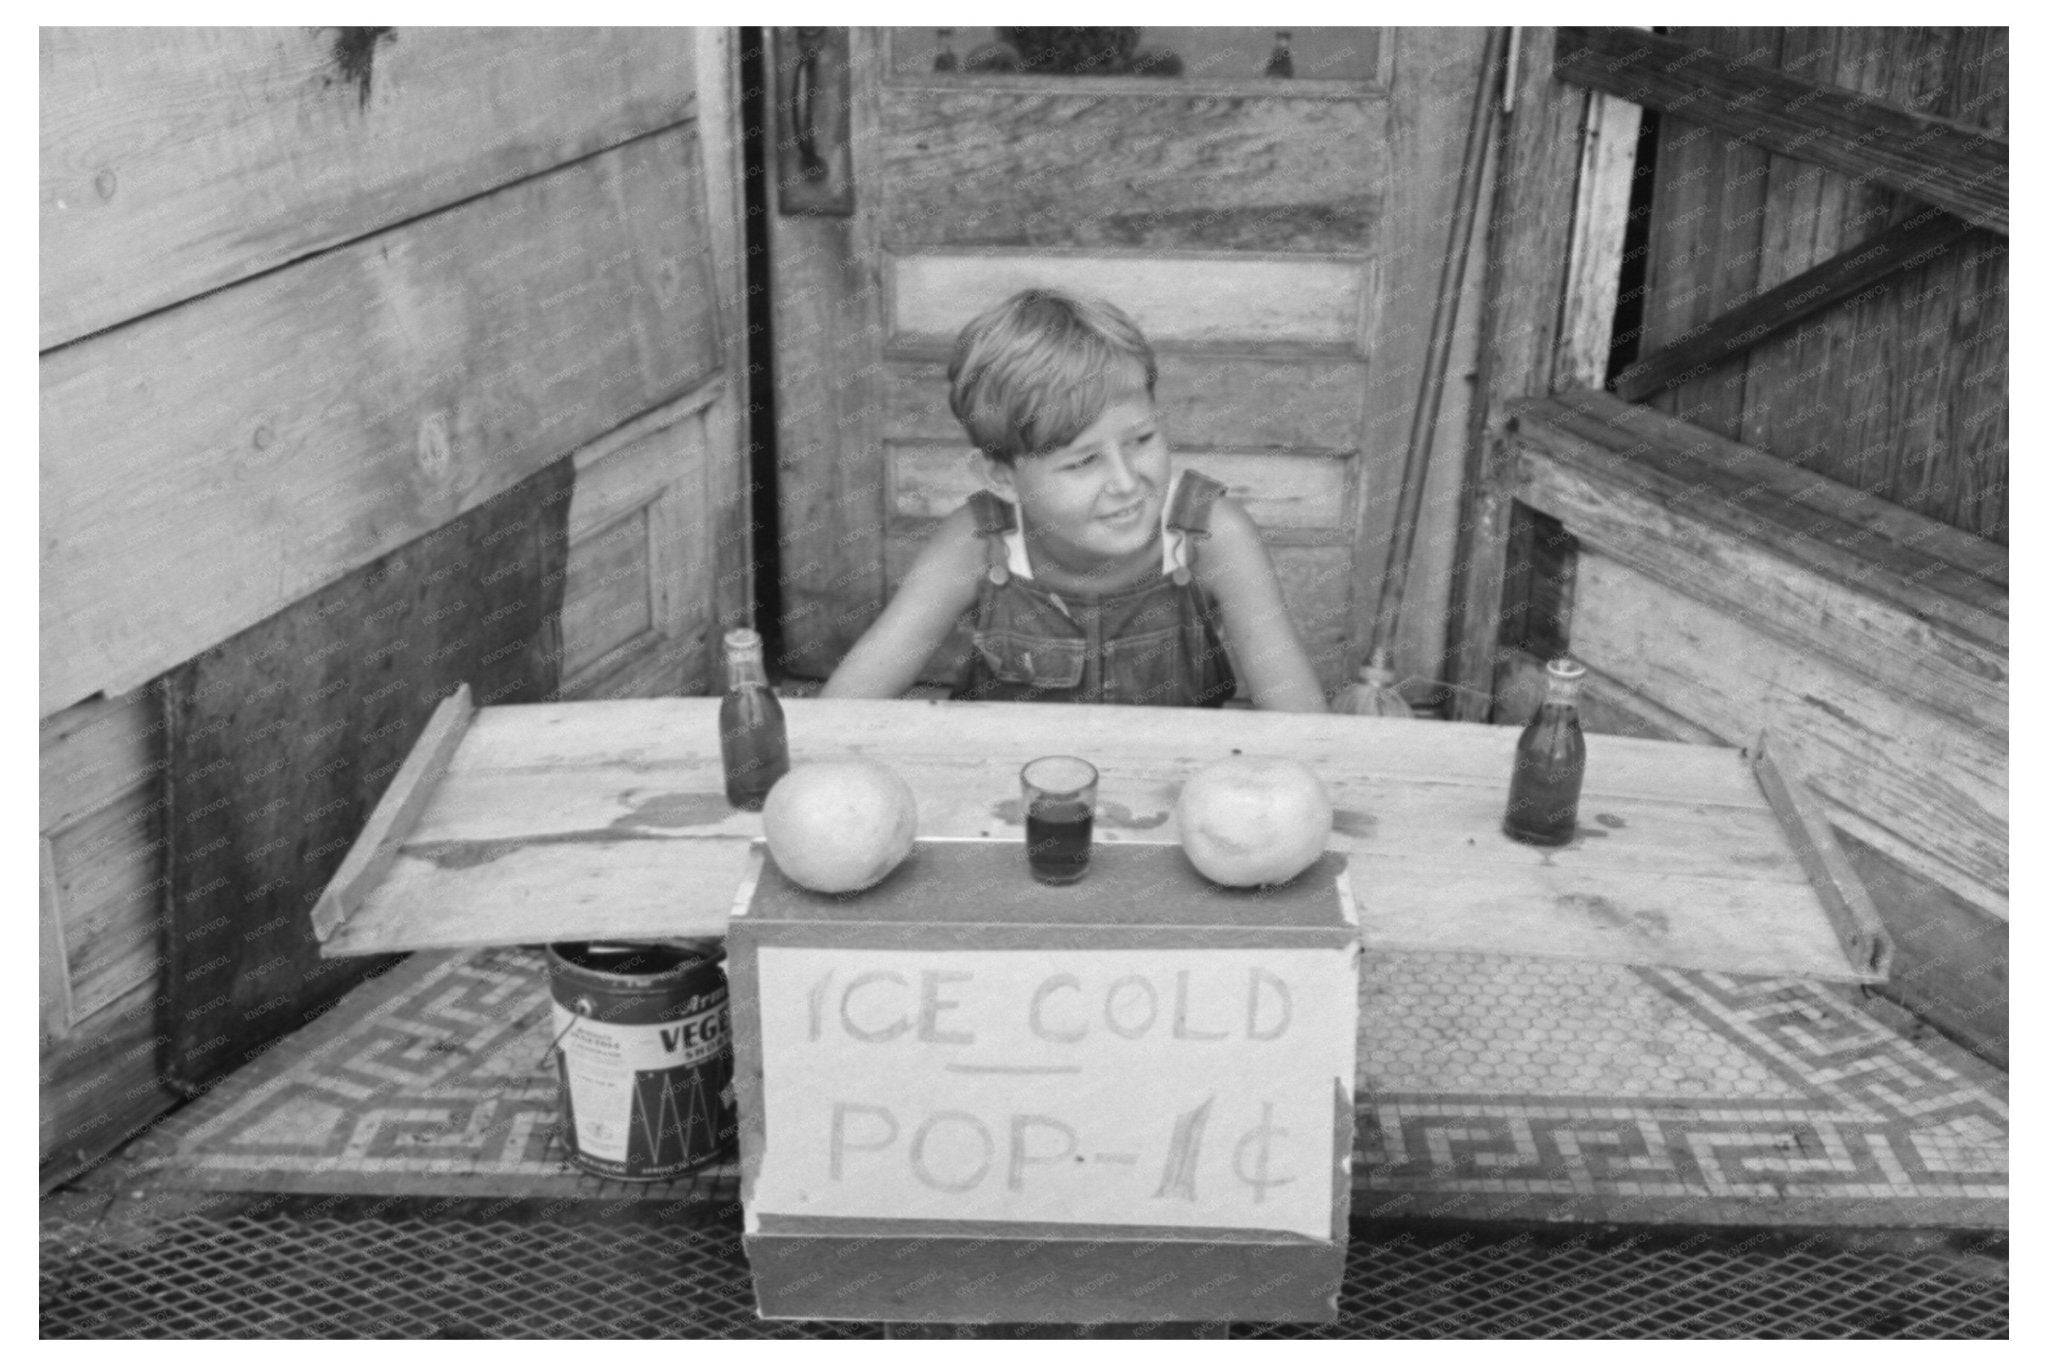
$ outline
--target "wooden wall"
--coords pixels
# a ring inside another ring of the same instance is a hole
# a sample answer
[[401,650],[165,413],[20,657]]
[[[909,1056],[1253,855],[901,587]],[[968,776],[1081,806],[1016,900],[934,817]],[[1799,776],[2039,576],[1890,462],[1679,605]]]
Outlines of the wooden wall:
[[[1517,724],[1534,706],[1543,655],[1568,650],[1588,665],[1588,720],[1602,729],[1703,743],[1750,745],[1763,732],[1821,799],[1899,948],[1890,993],[1989,1058],[2005,1061],[2009,895],[2005,237],[1975,228],[1947,250],[1634,407],[1598,390],[1605,369],[1511,362],[1518,347],[1564,348],[1555,319],[1574,317],[1555,243],[1598,235],[1588,198],[1541,200],[1558,177],[1522,173],[1519,167],[1587,165],[1586,89],[1532,72],[1540,84],[1520,102],[1506,206],[1495,213],[1506,273],[1495,282],[1489,458],[1517,525],[1497,620],[1474,614],[1473,653],[1501,646],[1493,721]],[[1679,98],[1658,119],[1639,350],[1645,356],[1763,291],[1873,237],[1918,209],[1901,196],[1686,121]],[[2004,134],[2006,81],[2004,29],[1746,29],[1679,29],[1670,36],[1729,56]],[[1547,58],[1548,31],[1530,30],[1524,52]]]
[[[2003,235],[1976,229],[1934,260],[1892,278],[1652,400],[1662,411],[2003,545],[2008,537],[2007,251]],[[1667,113],[1659,125],[1641,341],[1644,356],[1728,308],[1876,235],[1918,207],[1896,192],[1796,158],[1766,153]],[[2009,75],[2007,29],[1983,27],[1703,28],[1670,29],[1671,37],[1759,65],[2006,136]]]
[[742,403],[731,386],[744,353],[734,39],[727,30],[359,29],[44,29],[41,34],[41,1148],[45,1180],[76,1169],[172,1103],[155,1072],[163,760],[152,678],[560,460],[575,459],[561,667],[564,696],[617,696],[701,689],[715,630],[750,613]]

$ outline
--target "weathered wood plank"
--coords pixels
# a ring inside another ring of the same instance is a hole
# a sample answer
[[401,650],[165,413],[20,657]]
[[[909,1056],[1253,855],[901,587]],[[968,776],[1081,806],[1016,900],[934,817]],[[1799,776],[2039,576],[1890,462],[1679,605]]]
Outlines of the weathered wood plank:
[[[517,841],[610,843],[746,839],[758,833],[759,819],[726,803],[717,764],[657,766],[589,763],[550,770],[492,770],[451,773],[403,843],[409,855],[457,870],[494,856],[497,846]],[[1630,775],[1589,774],[1579,850],[1597,841],[1601,865],[1613,874],[1714,879],[1740,867],[1742,880],[1805,888],[1809,880],[1795,850],[1781,836],[1783,821],[1767,804],[1713,807],[1709,815],[1663,794],[1609,790]],[[1319,771],[1337,814],[1332,849],[1431,869],[1455,860],[1479,870],[1546,868],[1559,856],[1500,838],[1474,843],[1475,831],[1497,831],[1505,801],[1506,770],[1485,781],[1432,782],[1353,766]],[[1009,757],[970,753],[914,759],[919,838],[1021,840],[1023,815],[1014,792],[1017,766]],[[1182,784],[1209,755],[1147,755],[1106,766],[1099,795],[1096,838],[1107,843],[1177,844],[1172,812]],[[792,757],[816,759],[848,753],[819,736]]]
[[1509,873],[1464,863],[1432,869],[1415,861],[1382,859],[1355,855],[1351,873],[1359,902],[1362,936],[1369,949],[1466,951],[1483,944],[1486,951],[1590,961],[1680,963],[1696,969],[1848,981],[1872,980],[1845,963],[1828,927],[1813,924],[1813,893],[1794,883],[1766,886],[1714,877],[1680,876],[1640,870],[1562,875],[1542,865]]
[[39,1051],[47,1052],[51,1045],[69,1035],[75,1018],[66,941],[64,908],[57,882],[54,853],[48,837],[39,837]]
[[1847,961],[1880,980],[1889,975],[1893,949],[1862,882],[1846,861],[1817,802],[1785,760],[1770,751],[1767,733],[1759,736],[1750,754],[1752,765],[1763,788],[1834,928]]
[[333,875],[312,912],[316,937],[325,939],[339,929],[359,906],[365,889],[377,882],[396,856],[397,847],[417,821],[447,768],[476,710],[466,682],[436,707],[350,849]]
[[570,550],[562,619],[564,696],[631,695],[617,690],[638,683],[663,694],[704,692],[707,680],[693,671],[702,661],[697,649],[718,613],[718,589],[712,580],[714,507],[706,492],[713,478],[707,435],[711,415],[727,404],[723,377],[681,401],[646,416],[576,453],[576,485],[569,514]]
[[1808,81],[1689,44],[1629,28],[1560,28],[1554,70],[1557,78],[1676,114],[1774,152],[1800,157],[1862,179],[1873,180],[1998,232],[2007,231],[2009,184],[2006,141],[1977,128],[1861,97],[1852,91]]
[[680,842],[629,838],[586,840],[572,853],[562,843],[436,845],[415,842],[403,851],[378,890],[378,913],[349,921],[321,949],[328,956],[555,940],[570,926],[577,938],[698,938],[724,935],[735,886],[751,852],[746,837]]
[[653,625],[649,555],[649,517],[645,506],[623,515],[606,528],[571,544],[561,619],[564,676],[573,676],[617,647],[647,635]]
[[[1355,498],[1349,638],[1343,680],[1349,682],[1373,638],[1372,621],[1397,534],[1401,463],[1424,398],[1436,306],[1454,223],[1462,163],[1488,29],[1416,26],[1385,29],[1385,48],[1396,77],[1389,86],[1387,125],[1390,161],[1382,233],[1375,245],[1374,296],[1366,345],[1373,359],[1362,395],[1361,480],[1378,496]],[[1459,524],[1467,472],[1464,453],[1480,391],[1465,381],[1477,367],[1478,321],[1483,311],[1487,251],[1475,226],[1451,342],[1450,377],[1437,405],[1431,460],[1409,560],[1399,630],[1390,644],[1394,668],[1403,678],[1434,679],[1442,675],[1446,619],[1457,593]],[[1488,175],[1498,177],[1498,121]]]
[[1641,124],[1641,109],[1628,101],[1600,95],[1589,102],[1581,152],[1568,273],[1553,380],[1554,387],[1604,387],[1612,343],[1629,206],[1636,169],[1636,150]]
[[2007,918],[2007,746],[2002,739],[1928,711],[1881,684],[1599,555],[1589,547],[1579,558],[1581,592],[1574,628],[1574,650],[1595,667],[1726,739],[1741,742],[1765,727],[1792,757],[1812,789],[1826,801],[1833,824],[1962,895],[1991,915]]
[[574,455],[577,480],[571,502],[568,530],[572,540],[599,530],[629,511],[649,504],[679,481],[694,493],[706,456],[701,425],[704,410],[724,398],[725,382],[722,376],[679,401],[644,414],[580,448]]
[[1703,745],[1725,746],[1730,743],[1654,701],[1589,666],[1581,686],[1581,714],[1585,729],[1590,733],[1628,736]]
[[[781,214],[770,197],[768,220],[772,328],[777,342],[775,416],[784,670],[824,679],[882,609],[886,588],[883,566],[886,481],[871,382],[884,337],[882,294],[874,286],[876,251],[869,213],[844,218]],[[879,81],[882,57],[873,31],[857,27],[852,36],[854,182],[875,185],[874,149],[880,134],[873,87]],[[785,101],[790,92],[776,88],[770,98]]]
[[[1057,706],[1043,704],[862,701],[785,698],[792,752],[819,755],[894,754],[923,765],[986,761],[1016,765],[1063,739],[1113,750],[1126,762],[1192,765],[1231,752],[1285,751],[1321,772],[1354,771],[1427,783],[1501,785],[1511,766],[1516,735],[1504,728],[1413,723],[1373,717],[1338,717],[1235,710],[1198,713],[1172,708]],[[479,711],[451,765],[449,782],[486,772],[548,772],[592,764],[656,769],[718,764],[717,699],[695,698],[485,707]],[[1768,804],[1737,752],[1603,736],[1597,783],[1589,775],[1588,792],[1767,810]]]
[[[1229,752],[1289,754],[1319,769],[1340,812],[1333,846],[1351,856],[1349,878],[1374,942],[1551,953],[1630,962],[1680,962],[1730,971],[1798,971],[1853,981],[1790,840],[1739,752],[1600,736],[1589,739],[1585,838],[1558,852],[1508,842],[1497,829],[1515,735],[1509,730],[1366,718],[1226,712],[1205,716],[1203,728],[1143,708],[788,700],[793,755],[880,757],[905,773],[918,797],[923,838],[1018,839],[1015,767],[1049,745],[1103,757],[1104,778],[1097,828],[1105,842],[1172,843],[1170,810],[1181,782],[1202,763]],[[356,925],[385,949],[470,936],[517,936],[515,924],[540,913],[610,924],[624,906],[670,932],[709,933],[728,907],[761,817],[726,805],[718,776],[715,698],[488,708],[479,714],[388,878]]]
[[[1263,532],[1341,530],[1351,522],[1347,502],[1348,462],[1356,452],[1296,452],[1274,454],[1208,449],[1174,451],[1175,468],[1193,470],[1222,482]],[[898,518],[936,518],[945,516],[982,485],[979,465],[967,444],[889,442],[887,446],[891,511]]]
[[[1156,402],[1172,443],[1217,448],[1290,447],[1350,451],[1361,447],[1361,397],[1367,384],[1368,366],[1361,361],[1276,361],[1247,356],[1211,356],[1170,351],[1160,355]],[[892,440],[964,441],[961,426],[950,411],[944,361],[888,361],[881,377],[882,436]]]
[[138,985],[155,981],[158,963],[159,911],[163,881],[162,807],[156,783],[143,783],[81,819],[47,834],[56,903],[61,909],[72,1019],[84,1021]]
[[1480,332],[1479,385],[1483,408],[1467,448],[1449,608],[1449,680],[1453,687],[1451,713],[1456,720],[1485,720],[1491,708],[1496,666],[1501,648],[1502,582],[1509,558],[1514,457],[1505,440],[1506,402],[1547,391],[1555,370],[1579,167],[1579,136],[1590,97],[1549,79],[1555,31],[1542,27],[1521,30],[1513,99],[1489,219],[1489,274]]
[[1945,623],[1972,610],[1949,602],[1938,611],[1885,597],[1880,582],[1886,570],[1876,562],[1862,575],[1849,555],[1818,560],[1799,533],[1769,518],[1703,513],[1699,502],[1674,506],[1664,490],[1615,480],[1570,462],[1550,458],[1546,439],[1533,438],[1524,461],[1518,496],[1574,529],[1593,549],[1748,624],[1868,677],[1934,712],[2002,738],[2007,731],[2008,673],[2005,652],[1973,630],[1958,630]]
[[[2007,535],[2006,243],[1998,234],[1976,229],[1911,274],[1870,286],[1845,304],[1801,323],[1786,338],[1763,341],[1742,366],[1742,425],[1717,431],[2001,544]],[[2004,29],[1843,27],[1784,30],[1782,64],[1786,70],[1879,99],[2001,131],[2004,124]],[[1887,189],[1786,157],[1772,157],[1755,286],[1772,286],[1913,213],[1916,205]],[[1682,253],[1689,249],[1683,230],[1671,242]]]
[[1061,91],[883,89],[880,208],[882,245],[894,252],[973,244],[988,246],[1347,252],[1378,238],[1382,189],[1389,181],[1384,112],[1377,101],[1303,101],[1284,98],[1219,99],[1196,95],[1138,100],[1069,87]]
[[1624,370],[1616,379],[1614,394],[1633,403],[1750,350],[1754,345],[1798,321],[1851,298],[1889,276],[1909,270],[1945,252],[1968,231],[1962,220],[1931,208],[1729,310]]
[[153,1016],[159,966],[158,930],[164,862],[160,840],[162,758],[154,688],[83,703],[42,721],[40,760],[40,980],[42,997],[40,1143],[44,1186],[73,1176],[173,1102],[157,1081]]
[[[1642,341],[1645,349],[1659,348],[1754,295],[1769,216],[1770,154],[1762,148],[1672,117],[1662,120],[1650,226]],[[1745,405],[1746,367],[1736,363],[1708,371],[1659,395],[1655,406],[1694,424],[1722,433],[1739,432]],[[1768,66],[1780,60],[1786,31],[1775,27],[1718,26],[1677,31],[1683,41],[1744,63]]]
[[1866,889],[1895,946],[1891,980],[1877,988],[1883,996],[1907,1006],[1919,1017],[2004,1070],[2009,1067],[2010,954],[2008,925],[1975,907],[1936,880],[1925,877],[1851,835],[1837,831],[1842,850]]
[[591,663],[584,671],[565,680],[558,692],[563,700],[612,699],[701,695],[715,690],[709,683],[719,662],[706,640],[717,628],[711,626],[680,636],[659,636],[649,641],[632,643]]
[[1119,255],[937,251],[890,258],[885,275],[892,349],[949,349],[960,328],[978,314],[1029,285],[1052,285],[1107,299],[1131,316],[1155,345],[1282,349],[1305,354],[1360,354],[1360,338],[1370,326],[1372,268],[1370,261],[1280,257]]
[[645,139],[48,355],[41,361],[42,511],[42,709],[45,714],[96,690],[121,692],[498,492],[623,420],[686,392],[720,364],[709,306],[694,140],[688,129]]
[[[693,581],[699,557],[711,589],[711,629],[750,623],[756,596],[752,492],[761,473],[752,467],[752,406],[748,398],[749,349],[753,323],[749,315],[745,236],[744,109],[737,28],[707,27],[697,29],[695,89],[700,111],[699,134],[709,248],[722,349],[722,379],[717,399],[704,411],[702,435],[706,450],[701,516],[680,487],[663,515],[672,523],[692,513],[696,528],[686,539],[689,566],[678,571],[681,581]],[[668,650],[669,662],[685,671],[671,674],[683,692],[704,692],[717,686],[703,642],[677,640]],[[654,546],[659,553],[666,534],[658,522]],[[678,609],[673,631],[685,632]]]
[[43,28],[40,33],[40,347],[48,348],[690,118],[695,34],[692,29],[420,28],[380,30],[296,28]]
[[161,773],[161,724],[155,700],[146,688],[116,696],[94,698],[43,719],[40,725],[39,827],[46,832],[75,821]]
[[[1089,89],[1175,100],[1191,90],[1210,96],[1272,97],[1275,87],[1265,71],[1276,46],[1272,29],[1202,26],[1146,26],[1140,49],[1180,59],[1181,71],[1167,80],[1159,74],[1123,75],[1098,72],[1086,77]],[[899,27],[886,30],[890,85],[939,90],[987,85],[1023,91],[1072,86],[1072,78],[1036,72],[960,69],[959,64],[985,45],[1002,40],[998,28],[962,27],[946,30]],[[1360,98],[1389,77],[1388,31],[1378,27],[1340,26],[1296,26],[1290,30],[1292,73],[1284,90],[1293,98]],[[939,70],[940,33],[948,33],[955,64]]]
[[1632,489],[1676,511],[1745,537],[1756,537],[1787,559],[1925,617],[1952,633],[2002,652],[2006,639],[2005,551],[1980,539],[1655,412],[1594,393],[1576,393],[1550,401],[1534,400],[1515,406],[1515,441],[1615,488]]
[[[1831,358],[1851,345],[1843,310],[1803,320],[1783,335],[1761,339],[1746,359],[1745,407],[1740,429],[1723,432],[1753,446],[1839,479],[1823,457],[1834,422],[1821,414],[1834,410],[1841,385],[1840,364]],[[1849,226],[1846,206],[1852,197],[1877,197],[1884,192],[1856,188],[1840,173],[1790,157],[1771,157],[1767,179],[1765,229],[1756,265],[1758,286],[1770,287],[1813,268],[1869,235],[1879,216],[1874,213]],[[1805,79],[1842,84],[1836,73],[1842,42],[1831,30],[1792,27],[1781,36],[1780,68]]]
[[158,1080],[155,982],[137,987],[80,1026],[56,1048],[45,1052],[39,1060],[39,1187],[44,1190],[75,1176],[178,1102],[178,1097]]
[[[1394,652],[1423,507],[1431,455],[1439,426],[1483,179],[1484,161],[1495,141],[1498,101],[1503,100],[1509,32],[1487,27],[1479,78],[1473,85],[1449,225],[1442,250],[1426,343],[1420,358],[1420,385],[1413,403],[1391,519],[1384,523],[1387,535],[1377,591],[1370,592],[1364,579],[1367,564],[1354,564],[1354,604],[1361,612],[1368,594],[1376,604],[1364,636],[1366,656],[1375,667],[1392,664],[1397,677],[1402,670]],[[1376,547],[1375,524],[1361,540]]]

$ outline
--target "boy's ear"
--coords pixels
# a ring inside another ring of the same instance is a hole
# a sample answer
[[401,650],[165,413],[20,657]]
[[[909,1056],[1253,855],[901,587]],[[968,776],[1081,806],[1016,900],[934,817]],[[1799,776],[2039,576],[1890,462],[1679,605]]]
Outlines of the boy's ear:
[[1013,500],[1015,496],[1014,468],[1010,465],[981,454],[978,458],[985,485],[994,492]]

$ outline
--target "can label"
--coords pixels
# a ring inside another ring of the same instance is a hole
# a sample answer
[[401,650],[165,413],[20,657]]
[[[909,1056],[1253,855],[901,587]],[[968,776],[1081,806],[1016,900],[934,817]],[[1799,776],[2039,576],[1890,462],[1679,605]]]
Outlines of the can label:
[[559,1060],[576,1155],[584,1164],[618,1176],[643,1179],[677,1174],[714,1156],[731,1124],[729,1098],[728,1009],[722,989],[711,1008],[673,1020],[648,1024],[607,1023],[577,1015],[558,1002],[553,1005]]

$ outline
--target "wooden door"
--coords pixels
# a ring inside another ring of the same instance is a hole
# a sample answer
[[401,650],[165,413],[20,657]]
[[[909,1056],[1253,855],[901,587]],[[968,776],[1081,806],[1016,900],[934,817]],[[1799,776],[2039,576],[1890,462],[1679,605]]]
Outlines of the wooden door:
[[[533,475],[573,460],[560,614],[560,694],[576,698],[703,691],[714,684],[717,629],[748,618],[751,592],[746,522],[737,32],[724,29],[45,28],[40,35],[40,828],[41,1146],[47,1180],[67,1175],[172,1102],[156,1070],[170,846],[198,828],[169,818],[158,679],[204,653],[281,619],[319,628],[315,603]],[[301,801],[312,763],[300,752],[250,766],[247,799]],[[305,694],[301,731],[353,739],[332,724],[351,688]],[[356,831],[314,810],[306,839],[336,860]],[[271,914],[260,901],[218,908],[261,925]],[[289,885],[267,893],[293,918],[304,914]]]
[[[789,157],[770,216],[785,667],[822,679],[879,611],[933,526],[977,485],[969,448],[947,406],[944,365],[960,325],[1016,289],[1040,282],[1102,295],[1133,315],[1160,353],[1159,403],[1179,462],[1224,481],[1266,535],[1297,628],[1331,689],[1355,666],[1379,580],[1484,31],[1344,29],[1143,29],[1118,52],[1114,30],[1091,30],[1111,53],[1093,74],[971,69],[1022,65],[992,30],[776,30],[770,56],[777,146]],[[1407,673],[1434,677],[1441,651],[1455,480],[1433,490],[1397,657]],[[1464,386],[1454,384],[1443,414],[1438,462],[1456,470]],[[926,676],[941,682],[957,661],[958,639]],[[845,95],[843,150],[827,104]],[[825,174],[806,181],[799,161],[807,147]],[[1284,44],[1294,75],[1266,74]],[[800,139],[794,126],[807,98],[813,127]]]

